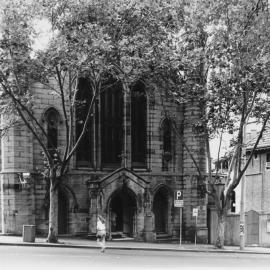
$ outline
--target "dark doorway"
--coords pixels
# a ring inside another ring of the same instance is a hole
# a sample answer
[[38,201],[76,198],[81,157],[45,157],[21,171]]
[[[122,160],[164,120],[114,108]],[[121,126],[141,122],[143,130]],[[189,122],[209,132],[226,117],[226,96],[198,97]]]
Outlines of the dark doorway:
[[67,197],[64,192],[60,191],[59,190],[58,197],[58,234],[67,234],[68,232],[68,209],[69,209],[68,205],[68,201]]
[[130,190],[126,189],[121,189],[121,190],[116,193],[116,194],[112,196],[110,204],[110,221],[112,237],[115,233],[115,235],[120,234],[124,236],[127,236],[132,237],[134,233],[134,229],[136,210],[136,202],[135,197]]
[[168,193],[166,189],[164,188],[160,188],[157,192],[154,197],[153,206],[153,210],[155,217],[155,229],[157,233],[167,233],[168,221]]

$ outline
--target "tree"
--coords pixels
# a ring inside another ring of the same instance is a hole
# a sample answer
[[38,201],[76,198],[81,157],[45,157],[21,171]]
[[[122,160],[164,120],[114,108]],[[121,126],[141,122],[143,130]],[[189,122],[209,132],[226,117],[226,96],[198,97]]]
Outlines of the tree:
[[[226,129],[230,131],[237,130],[236,140],[234,146],[234,151],[231,158],[225,185],[220,198],[216,195],[213,196],[218,207],[218,216],[219,222],[217,246],[222,248],[224,244],[224,219],[228,210],[229,203],[234,190],[239,184],[244,173],[250,162],[269,119],[269,104],[268,100],[269,90],[269,59],[267,51],[269,50],[268,41],[269,37],[264,28],[269,22],[268,17],[267,2],[257,1],[249,5],[239,1],[238,6],[228,6],[227,11],[239,16],[239,10],[243,13],[243,17],[236,17],[236,20],[228,20],[226,24],[226,34],[222,30],[221,36],[217,37],[217,42],[214,46],[215,48],[219,42],[218,54],[221,58],[215,62],[215,68],[220,71],[214,71],[211,77],[209,86],[210,92],[217,99],[209,101],[209,119],[215,120],[221,129]],[[262,124],[257,139],[249,156],[247,162],[243,162],[243,155],[247,155],[244,149],[247,143],[244,139],[245,128],[250,118],[255,119]],[[224,101],[223,108],[220,108],[221,100],[221,96]],[[215,108],[218,115],[213,116],[212,114]],[[210,126],[215,128],[213,121]],[[226,118],[230,120],[225,123]],[[223,52],[219,48],[223,47]],[[230,91],[230,97],[227,96]],[[219,104],[215,103],[219,100]]]
[[[224,230],[225,220],[232,192],[239,184],[243,175],[249,164],[255,151],[269,118],[269,104],[268,100],[269,88],[269,36],[266,30],[269,25],[268,1],[243,1],[239,0],[233,2],[225,1],[192,1],[187,5],[183,0],[185,26],[182,32],[182,67],[181,71],[183,75],[182,90],[172,94],[179,100],[185,92],[184,102],[191,98],[196,98],[201,104],[205,111],[204,115],[196,125],[201,131],[202,136],[204,136],[208,159],[208,181],[203,181],[204,176],[196,162],[195,158],[192,158],[197,169],[203,193],[207,194],[213,198],[218,214],[218,237],[215,245],[221,249],[224,245]],[[220,194],[216,188],[216,176],[212,176],[211,169],[211,161],[209,141],[213,136],[222,136],[223,132],[236,132],[236,138],[227,176],[226,176],[224,189]],[[262,124],[258,137],[245,164],[242,159],[245,144],[243,140],[244,128],[249,118],[253,118]],[[187,149],[190,155],[194,156],[192,152]]]
[[[50,0],[40,1],[17,1],[6,2],[2,14],[2,34],[0,38],[0,68],[1,100],[0,109],[2,114],[12,116],[12,121],[7,123],[6,128],[16,124],[24,124],[33,135],[43,153],[45,166],[41,173],[48,179],[50,188],[49,230],[48,237],[49,242],[57,242],[57,228],[58,190],[60,185],[64,185],[69,168],[69,162],[81,143],[86,133],[88,124],[94,113],[93,109],[96,98],[104,91],[109,91],[108,78],[112,78],[112,84],[119,82],[123,85],[124,91],[128,91],[132,84],[138,80],[150,82],[154,86],[161,82],[163,78],[169,81],[164,75],[173,67],[168,64],[177,65],[179,59],[175,58],[167,63],[168,57],[173,58],[176,54],[174,35],[177,31],[180,16],[169,2],[154,1],[150,3],[146,1],[124,1],[120,0],[110,1],[86,1],[66,0],[55,2]],[[48,94],[54,94],[60,101],[65,129],[65,145],[62,151],[53,143],[35,113],[35,86],[37,82],[44,86]],[[35,33],[34,21],[41,18],[46,18],[52,29],[52,37],[46,49],[38,51],[34,49],[33,45]],[[77,97],[78,89],[78,79],[83,76],[90,82],[91,88],[86,91],[91,104],[86,108],[84,119],[76,119],[75,110],[81,107],[85,109],[85,100],[78,101]],[[83,122],[79,133],[75,137],[74,123],[79,120]]]

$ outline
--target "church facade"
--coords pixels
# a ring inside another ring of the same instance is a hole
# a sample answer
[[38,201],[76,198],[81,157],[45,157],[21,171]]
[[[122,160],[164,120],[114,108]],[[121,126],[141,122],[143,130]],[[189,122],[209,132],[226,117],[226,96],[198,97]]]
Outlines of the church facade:
[[[180,105],[167,98],[162,101],[158,93],[150,94],[145,84],[137,82],[129,91],[124,93],[119,85],[100,95],[97,99],[86,135],[69,164],[69,170],[62,185],[59,189],[58,200],[58,235],[76,235],[95,236],[97,215],[102,214],[106,219],[106,226],[110,237],[129,237],[143,241],[156,241],[163,236],[179,238],[181,225],[182,227],[182,240],[193,241],[196,230],[197,240],[206,243],[208,238],[207,219],[207,198],[201,194],[197,171],[191,158],[182,142],[188,146],[202,172],[205,172],[206,162],[204,141],[196,126],[202,114],[202,110],[196,101],[192,101],[188,104]],[[37,234],[46,235],[48,231],[49,183],[42,175],[43,161],[39,145],[25,126],[21,125],[11,128],[6,136],[1,137],[1,188],[0,215],[1,232],[5,234],[22,234],[23,225],[35,225]],[[31,88],[35,97],[34,112],[51,138],[51,143],[59,149],[65,144],[65,135],[62,111],[58,95],[51,95],[42,85],[36,84]],[[174,193],[178,190],[182,190],[184,203],[181,220],[179,208],[174,207]],[[78,99],[87,100],[85,92],[89,86],[86,79],[80,78],[78,86]],[[82,127],[79,114],[83,115],[83,108],[79,113],[74,128],[79,131]],[[193,208],[199,208],[196,226]],[[177,135],[171,124],[172,118],[178,133]],[[5,122],[5,116],[1,115],[1,121]]]

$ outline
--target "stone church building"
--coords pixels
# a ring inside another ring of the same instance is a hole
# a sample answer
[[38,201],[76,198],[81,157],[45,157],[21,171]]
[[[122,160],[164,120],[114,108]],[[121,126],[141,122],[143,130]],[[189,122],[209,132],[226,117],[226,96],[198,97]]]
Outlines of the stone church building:
[[[123,95],[121,87],[116,87],[101,94],[97,100],[87,133],[69,165],[69,171],[63,184],[59,190],[58,235],[86,236],[95,235],[97,215],[102,214],[106,219],[108,233],[110,237],[129,237],[142,241],[155,241],[165,237],[178,239],[180,232],[180,209],[174,206],[174,192],[182,189],[184,198],[182,221],[182,241],[193,241],[196,229],[198,241],[206,243],[208,238],[207,217],[207,198],[201,195],[197,178],[197,171],[191,158],[183,145],[183,141],[192,152],[201,170],[205,171],[206,163],[204,142],[196,127],[202,113],[200,106],[196,101],[181,106],[167,98],[162,102],[159,94],[150,94],[146,86],[138,81],[128,92]],[[43,167],[43,161],[39,145],[25,126],[21,125],[11,128],[7,135],[1,138],[0,157],[1,197],[0,204],[0,231],[5,234],[21,234],[24,224],[35,225],[37,234],[46,235],[48,231],[48,210],[49,204],[48,181],[39,173]],[[31,88],[35,99],[34,109],[35,114],[46,129],[53,144],[60,149],[65,143],[65,135],[62,110],[58,96],[49,93],[42,85],[36,84]],[[85,78],[80,78],[78,85],[78,99],[83,100],[89,84]],[[175,123],[180,135],[176,135],[167,117],[168,113]],[[197,228],[195,228],[195,218],[192,213],[194,208],[198,208]],[[82,128],[81,120],[74,123],[77,131]],[[1,122],[5,121],[5,116],[1,115]]]

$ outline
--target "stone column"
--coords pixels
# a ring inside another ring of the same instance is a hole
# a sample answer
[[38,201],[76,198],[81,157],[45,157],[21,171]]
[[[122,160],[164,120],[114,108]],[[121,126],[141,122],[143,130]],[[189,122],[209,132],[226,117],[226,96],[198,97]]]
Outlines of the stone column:
[[88,228],[89,235],[95,235],[96,233],[97,218],[98,212],[98,184],[96,183],[90,183],[92,182],[88,183],[89,195],[89,230]]
[[151,208],[152,208],[151,197],[150,193],[148,188],[145,189],[144,198],[144,238],[146,242],[155,242],[156,240],[156,234],[154,231],[154,215]]

